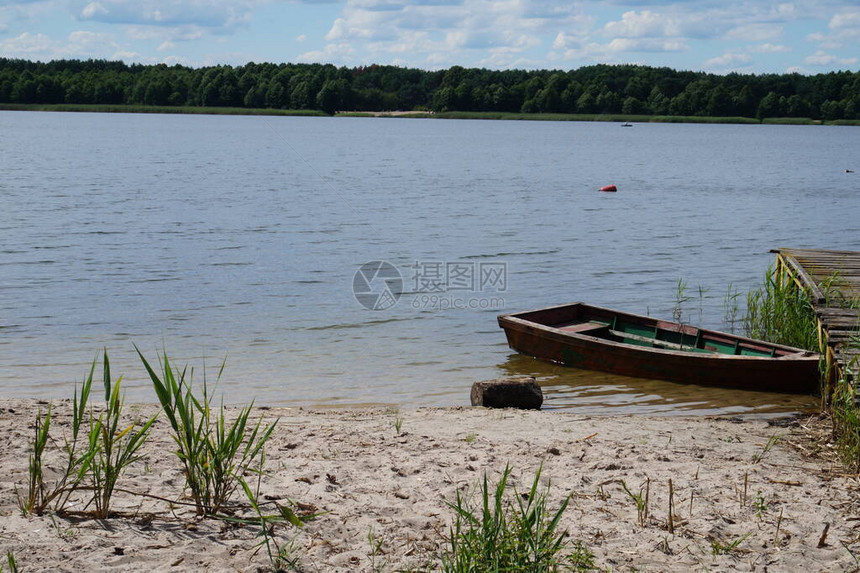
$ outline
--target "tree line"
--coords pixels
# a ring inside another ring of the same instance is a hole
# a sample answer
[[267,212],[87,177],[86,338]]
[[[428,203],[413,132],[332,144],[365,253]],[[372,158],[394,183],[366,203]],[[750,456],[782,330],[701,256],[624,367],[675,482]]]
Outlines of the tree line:
[[791,117],[821,120],[860,119],[860,72],[841,71],[815,75],[787,74],[713,74],[636,65],[592,65],[568,71],[550,70],[494,70],[459,67],[433,71],[377,64],[350,68],[323,64],[249,63],[243,66],[224,65],[195,68],[180,66],[128,64],[118,61],[94,60],[57,60],[46,63],[0,57],[0,103],[25,104],[78,104],[221,107],[337,111],[432,111],[660,115],[765,118]]

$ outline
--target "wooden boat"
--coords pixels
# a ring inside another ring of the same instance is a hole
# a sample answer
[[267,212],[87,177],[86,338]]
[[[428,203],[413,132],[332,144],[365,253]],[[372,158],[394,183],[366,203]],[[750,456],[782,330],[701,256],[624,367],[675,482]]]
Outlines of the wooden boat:
[[792,393],[811,393],[819,389],[818,354],[805,350],[751,339],[735,335],[579,303],[575,303],[530,311],[500,315],[497,322],[505,331],[509,346],[518,352],[563,365],[636,377],[713,386]]

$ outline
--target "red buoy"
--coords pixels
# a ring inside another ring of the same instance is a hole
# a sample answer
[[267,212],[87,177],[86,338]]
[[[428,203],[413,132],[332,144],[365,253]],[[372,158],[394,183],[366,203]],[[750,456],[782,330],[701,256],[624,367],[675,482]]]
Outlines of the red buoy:
[[618,191],[616,185],[612,184],[613,185],[608,185],[600,188],[599,191],[604,192],[614,192]]

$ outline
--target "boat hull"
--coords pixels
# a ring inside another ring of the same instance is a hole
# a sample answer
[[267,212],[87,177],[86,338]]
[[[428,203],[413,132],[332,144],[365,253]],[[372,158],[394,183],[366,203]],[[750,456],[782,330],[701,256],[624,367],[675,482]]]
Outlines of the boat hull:
[[[518,352],[562,365],[635,377],[749,390],[794,393],[812,393],[819,389],[818,355],[799,349],[766,343],[732,335],[578,303],[546,309],[498,316],[499,324],[505,331],[509,346]],[[598,326],[590,328],[585,324],[588,320],[607,322],[620,319],[628,323],[673,334],[675,329],[686,338],[699,340],[703,348],[697,351],[643,346],[641,342],[632,344],[619,336],[605,337],[610,328]],[[732,343],[743,353],[745,349],[770,350],[774,356],[722,354],[703,349],[718,344]],[[572,333],[564,328],[580,329]],[[559,326],[573,322],[573,327]]]

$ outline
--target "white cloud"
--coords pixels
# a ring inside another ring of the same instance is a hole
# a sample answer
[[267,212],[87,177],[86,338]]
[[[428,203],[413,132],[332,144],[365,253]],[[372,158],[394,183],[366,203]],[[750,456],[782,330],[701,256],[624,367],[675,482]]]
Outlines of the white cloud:
[[770,9],[772,17],[781,21],[789,21],[797,19],[799,16],[799,11],[796,3],[782,3]]
[[639,38],[635,39],[625,38],[615,38],[605,46],[608,51],[617,53],[624,52],[674,52],[686,50],[687,46],[684,42],[674,39],[652,38]]
[[779,39],[783,33],[783,26],[770,23],[754,23],[752,24],[746,24],[737,26],[727,32],[724,38],[735,41],[756,42],[762,42]]
[[6,57],[45,61],[63,58],[94,58],[117,59],[119,53],[123,53],[113,34],[79,30],[70,32],[64,40],[55,40],[44,34],[39,33],[35,34],[23,33],[18,36],[0,42],[0,52]]
[[806,39],[811,42],[818,43],[821,50],[837,50],[849,46],[856,51],[856,45],[860,40],[860,10],[852,10],[837,13],[830,18],[828,25],[830,33],[815,32],[807,35]]
[[295,40],[296,42],[301,43],[306,41],[308,35],[302,34],[298,36],[297,36]]
[[607,23],[604,28],[605,33],[610,36],[621,38],[633,38],[675,36],[681,35],[678,20],[665,15],[646,10],[641,12],[630,11],[623,13],[621,20]]
[[769,43],[763,44],[751,47],[750,50],[757,53],[786,53],[791,51],[790,47],[783,45],[776,45]]
[[803,61],[807,64],[815,66],[825,66],[829,67],[838,66],[849,66],[856,65],[858,61],[857,57],[842,58],[828,53],[822,50],[818,50],[812,55],[806,57]]
[[106,16],[108,13],[107,9],[98,2],[92,2],[87,4],[81,12],[81,18],[86,20],[87,19],[97,19]]
[[391,54],[411,54],[414,61],[422,59],[431,65],[462,64],[466,58],[496,67],[507,67],[530,61],[528,53],[545,43],[547,37],[577,33],[589,26],[592,20],[580,12],[579,8],[561,0],[406,0],[397,2],[392,0],[346,0],[346,4],[324,38],[332,45],[347,43],[355,48],[360,44],[365,52],[365,61],[391,61]]
[[101,33],[97,33],[89,31],[73,31],[68,37],[70,43],[81,46],[92,46],[104,44],[115,46],[114,39],[111,34]]
[[813,43],[817,43],[822,50],[829,50],[839,49],[844,45],[838,34],[811,33],[806,37],[806,41]]
[[726,32],[734,23],[722,13],[712,10],[703,10],[701,6],[697,7],[693,6],[686,9],[681,5],[667,6],[667,12],[655,12],[648,10],[639,12],[631,11],[623,13],[621,20],[607,23],[603,28],[604,35],[611,37],[632,38],[669,38],[702,39],[718,37]]
[[806,57],[804,61],[808,64],[821,66],[828,65],[835,63],[838,59],[834,56],[829,54],[821,50],[817,50],[813,55]]
[[260,0],[186,0],[182,1],[170,0],[94,0],[83,5],[77,12],[81,20],[118,24],[165,26],[174,26],[191,25],[217,30],[228,31],[247,24],[253,10]]
[[555,50],[565,50],[578,48],[582,46],[583,40],[581,36],[576,36],[570,35],[564,32],[559,32],[553,41],[552,48]]
[[202,39],[206,35],[204,30],[195,26],[184,26],[163,28],[147,26],[124,26],[123,28],[127,37],[133,40],[142,41],[161,44],[166,41],[175,42],[184,42]]
[[54,44],[50,38],[43,34],[31,34],[25,32],[14,38],[11,38],[0,42],[0,50],[5,57],[14,58],[22,58],[38,60],[43,60],[50,59],[50,54],[53,52]]
[[730,52],[714,58],[712,58],[704,62],[704,67],[707,69],[718,70],[725,70],[738,67],[739,65],[748,64],[753,59],[748,55],[734,52]]
[[355,51],[348,43],[343,43],[333,44],[331,43],[326,45],[323,50],[310,51],[302,54],[297,57],[297,62],[302,63],[330,63],[338,65],[346,65],[354,59]]
[[187,58],[179,56],[167,56],[162,59],[162,63],[171,66],[178,64],[181,65],[190,66],[194,64]]
[[592,42],[566,43],[564,51],[553,51],[548,56],[550,60],[555,61],[559,60],[570,62],[593,63],[642,63],[642,59],[632,57],[631,54],[636,54],[662,52],[671,53],[687,51],[689,47],[684,41],[676,39],[646,38],[616,38],[607,43]]
[[125,62],[153,63],[157,63],[150,58],[146,58],[141,54],[137,52],[128,50],[120,50],[114,53],[112,59],[121,60]]
[[849,12],[842,12],[833,16],[829,23],[829,28],[836,30],[845,29],[856,29],[860,28],[860,10],[857,10]]

